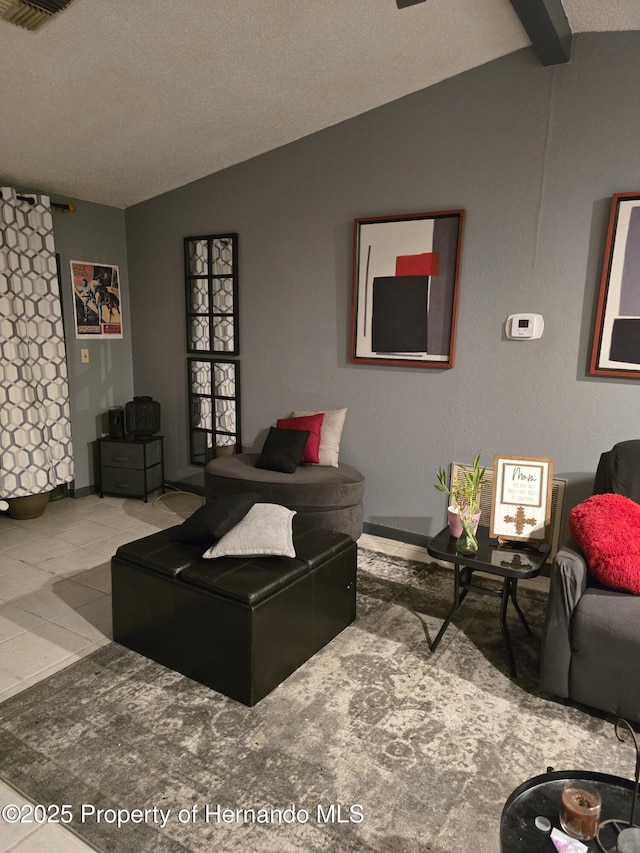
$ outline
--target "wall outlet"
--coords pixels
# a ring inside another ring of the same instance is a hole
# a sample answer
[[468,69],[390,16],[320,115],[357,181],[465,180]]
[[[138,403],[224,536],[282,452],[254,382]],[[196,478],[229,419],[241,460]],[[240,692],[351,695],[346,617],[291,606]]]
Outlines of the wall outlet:
[[89,352],[88,348],[81,348],[81,363],[86,364],[90,363],[89,362]]

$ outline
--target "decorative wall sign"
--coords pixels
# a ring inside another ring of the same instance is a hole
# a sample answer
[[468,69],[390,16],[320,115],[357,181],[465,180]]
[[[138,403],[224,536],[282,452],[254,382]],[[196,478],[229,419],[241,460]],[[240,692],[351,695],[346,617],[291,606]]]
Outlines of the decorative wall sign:
[[358,363],[447,368],[453,367],[460,256],[461,251],[464,210],[435,212],[354,220],[354,241],[351,344],[350,361]]
[[496,456],[494,462],[490,536],[507,541],[528,541],[540,543],[549,541],[551,520],[553,461],[548,458]]
[[597,309],[593,340],[590,368],[591,375],[616,376],[630,378],[640,378],[640,193],[618,193],[612,197],[606,246]]
[[72,286],[74,297],[74,309],[76,338],[123,338],[119,283],[119,271],[117,266],[86,262],[70,261]]

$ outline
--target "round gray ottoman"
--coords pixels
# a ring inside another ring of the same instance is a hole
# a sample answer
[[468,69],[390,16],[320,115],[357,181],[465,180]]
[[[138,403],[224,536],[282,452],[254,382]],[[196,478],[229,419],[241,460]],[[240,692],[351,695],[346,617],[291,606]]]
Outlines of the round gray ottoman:
[[311,464],[299,466],[294,473],[288,474],[254,467],[259,454],[243,453],[211,460],[205,467],[205,489],[207,500],[211,500],[229,495],[251,492],[259,494],[262,501],[280,504],[296,511],[314,527],[325,528],[348,534],[355,542],[362,533],[363,515],[364,476],[354,467],[342,463],[336,468]]

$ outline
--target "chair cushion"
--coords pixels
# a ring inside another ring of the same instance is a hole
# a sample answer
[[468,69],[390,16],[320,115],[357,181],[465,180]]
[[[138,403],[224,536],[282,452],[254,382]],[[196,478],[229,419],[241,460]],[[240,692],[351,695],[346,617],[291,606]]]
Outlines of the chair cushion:
[[637,676],[640,647],[640,597],[597,587],[590,585],[583,594],[572,617],[572,632],[571,637],[572,653],[569,671],[569,696],[573,702],[582,703],[631,720],[637,720],[640,706],[640,680]]
[[640,505],[625,496],[614,494],[596,494],[572,509],[569,515],[569,525],[572,536],[584,554],[591,576],[603,586],[611,589],[640,595]]
[[608,493],[614,493],[623,495],[635,501],[640,503],[640,440],[633,439],[616,443],[611,450],[602,454],[599,461],[595,477],[593,490],[593,494]]

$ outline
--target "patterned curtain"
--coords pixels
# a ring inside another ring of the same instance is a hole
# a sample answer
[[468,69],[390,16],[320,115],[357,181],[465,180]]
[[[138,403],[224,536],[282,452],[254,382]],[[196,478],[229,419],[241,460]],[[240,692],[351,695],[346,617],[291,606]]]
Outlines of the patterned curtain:
[[21,200],[13,189],[1,187],[0,204],[0,498],[10,498],[47,492],[62,484],[73,480],[74,472],[65,346],[50,204],[47,196],[29,195],[29,200]]

